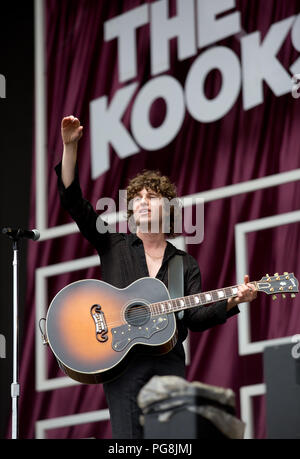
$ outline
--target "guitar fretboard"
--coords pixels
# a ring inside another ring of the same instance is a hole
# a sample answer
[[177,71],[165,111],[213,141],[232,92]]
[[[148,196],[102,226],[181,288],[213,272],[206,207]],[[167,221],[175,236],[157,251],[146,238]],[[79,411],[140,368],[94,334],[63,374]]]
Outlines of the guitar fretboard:
[[238,292],[238,285],[234,286],[228,287],[225,288],[192,295],[180,298],[172,299],[156,303],[152,303],[150,306],[152,316],[175,312],[191,308],[198,306],[203,306],[220,301],[233,297],[237,296]]

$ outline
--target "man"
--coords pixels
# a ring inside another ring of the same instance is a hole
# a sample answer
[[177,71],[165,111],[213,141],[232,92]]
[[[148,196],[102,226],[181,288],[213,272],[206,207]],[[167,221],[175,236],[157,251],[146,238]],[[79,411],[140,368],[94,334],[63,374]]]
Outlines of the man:
[[[174,225],[170,223],[170,233],[164,234],[164,199],[171,201],[176,195],[176,190],[167,177],[163,177],[155,172],[147,171],[131,180],[127,190],[131,206],[129,213],[136,227],[136,233],[127,234],[98,231],[97,221],[99,217],[89,202],[83,199],[79,183],[77,167],[77,153],[78,143],[83,134],[83,128],[77,118],[70,116],[63,119],[61,128],[64,147],[62,162],[57,166],[58,184],[62,204],[76,222],[81,232],[96,249],[101,259],[102,279],[118,288],[124,288],[139,278],[150,276],[159,278],[168,288],[168,263],[176,255],[182,257],[184,274],[184,296],[201,293],[201,276],[197,262],[191,255],[178,249],[166,239],[174,235]],[[242,302],[252,301],[256,296],[255,286],[249,282],[249,277],[245,276],[245,283],[239,287],[237,297],[215,303],[209,307],[200,306],[186,310],[183,316],[176,317],[178,339],[174,348],[165,355],[140,355],[133,358],[126,371],[115,380],[103,385],[110,412],[113,438],[142,438],[143,434],[139,421],[139,410],[136,399],[141,388],[155,375],[170,375],[185,376],[185,358],[183,344],[189,329],[193,331],[202,331],[218,324],[226,323],[226,319],[240,312],[237,305]]]

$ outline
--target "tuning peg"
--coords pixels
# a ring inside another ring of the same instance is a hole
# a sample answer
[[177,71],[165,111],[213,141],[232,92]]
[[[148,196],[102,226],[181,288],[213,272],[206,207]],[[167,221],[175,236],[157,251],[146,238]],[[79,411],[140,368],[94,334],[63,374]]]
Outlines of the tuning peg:
[[277,298],[276,294],[275,296],[274,294],[272,297],[273,300],[276,300]]
[[274,274],[274,276],[278,277],[279,275],[278,271],[277,273]]
[[288,275],[288,272],[284,272],[284,275]]
[[291,295],[291,298],[295,298],[296,296],[293,292]]
[[269,277],[269,274],[266,274],[266,277]]
[[282,294],[282,298],[285,299],[286,297],[286,295],[284,294]]

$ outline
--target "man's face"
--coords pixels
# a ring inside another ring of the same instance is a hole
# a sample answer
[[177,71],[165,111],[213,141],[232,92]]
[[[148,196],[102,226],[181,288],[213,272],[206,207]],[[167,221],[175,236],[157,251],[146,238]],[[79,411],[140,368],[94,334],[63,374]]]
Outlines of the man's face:
[[132,206],[133,213],[134,219],[139,231],[144,232],[158,233],[161,229],[162,213],[163,205],[163,199],[161,195],[150,189],[143,188],[133,199]]

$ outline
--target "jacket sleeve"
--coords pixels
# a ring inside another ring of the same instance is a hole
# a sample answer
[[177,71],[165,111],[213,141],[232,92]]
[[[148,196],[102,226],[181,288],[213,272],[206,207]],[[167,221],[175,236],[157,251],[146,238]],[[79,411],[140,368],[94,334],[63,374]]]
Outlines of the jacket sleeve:
[[[216,325],[222,324],[226,322],[228,318],[239,313],[239,309],[237,306],[227,311],[227,300],[223,300],[204,306],[200,306],[189,309],[185,311],[184,317],[185,325],[192,331],[204,331]],[[185,295],[191,295],[199,293],[202,291],[200,270],[197,261],[192,257],[188,255],[187,268],[185,275]]]
[[66,189],[62,181],[61,173],[62,163],[60,162],[55,168],[58,180],[57,184],[60,197],[60,201],[62,206],[71,216],[76,223],[80,231],[87,240],[97,249],[100,254],[106,251],[111,243],[111,235],[109,232],[109,227],[97,213],[89,202],[83,198],[79,180],[78,167],[76,166],[75,178],[71,185]]

